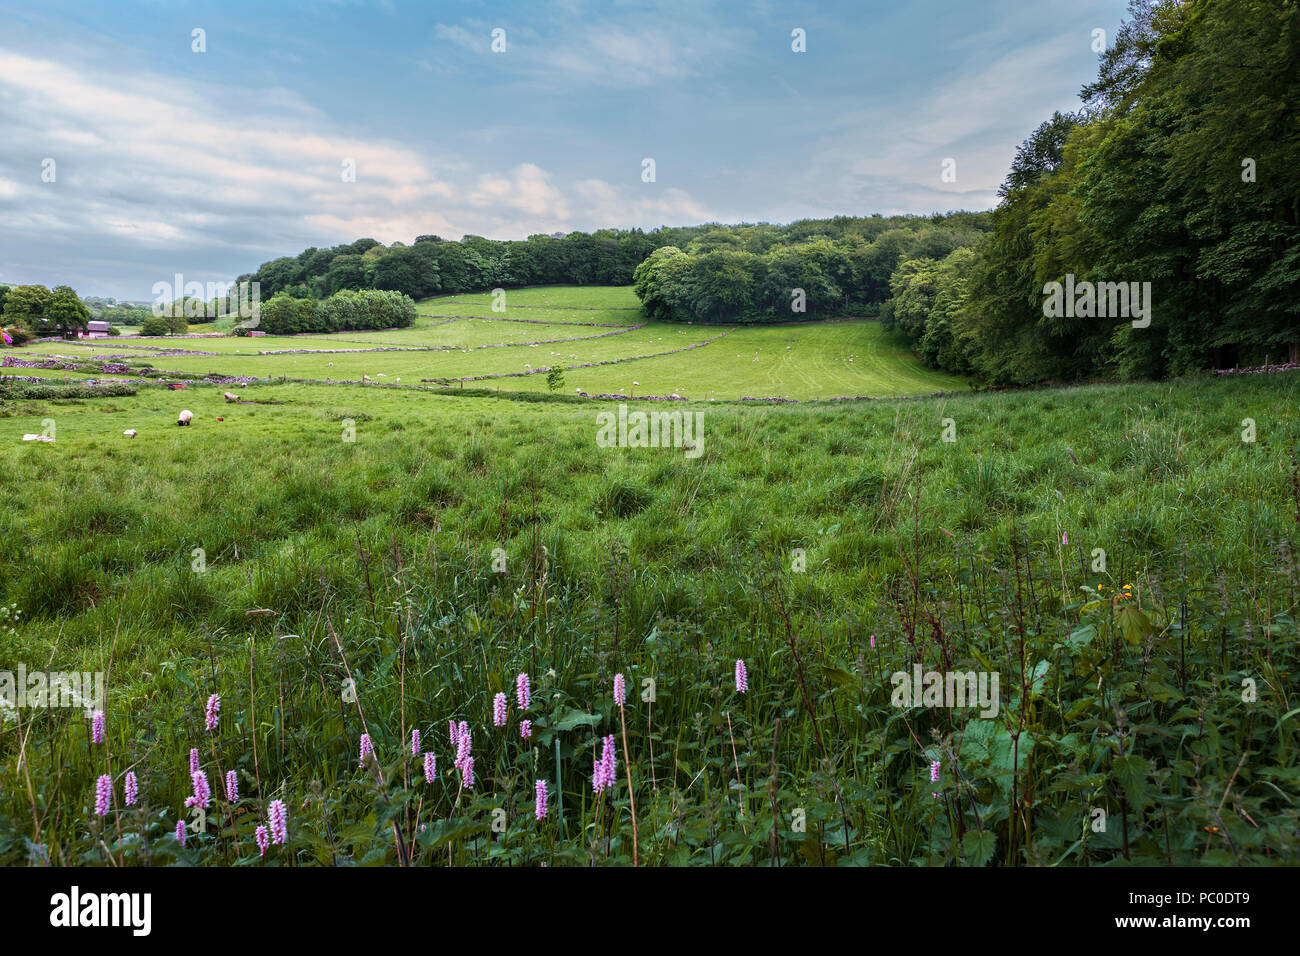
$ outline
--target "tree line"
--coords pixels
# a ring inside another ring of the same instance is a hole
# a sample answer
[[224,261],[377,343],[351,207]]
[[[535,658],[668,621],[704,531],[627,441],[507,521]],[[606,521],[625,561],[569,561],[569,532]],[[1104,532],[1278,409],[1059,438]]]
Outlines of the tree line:
[[[1098,78],[1083,89],[1080,113],[1055,113],[1020,146],[1003,186],[990,234],[974,247],[902,264],[892,277],[882,321],[903,333],[930,366],[979,374],[994,383],[1017,384],[1107,376],[1158,377],[1200,369],[1300,360],[1300,6],[1289,0],[1135,0],[1114,43],[1101,56]],[[1150,284],[1150,315],[1144,320],[1100,308],[1092,290],[1111,284]],[[1083,291],[1062,310],[1050,300],[1060,285]]]

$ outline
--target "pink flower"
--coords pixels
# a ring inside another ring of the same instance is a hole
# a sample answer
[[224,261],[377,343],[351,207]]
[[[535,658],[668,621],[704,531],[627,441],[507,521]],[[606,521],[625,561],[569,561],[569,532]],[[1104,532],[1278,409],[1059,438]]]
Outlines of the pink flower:
[[238,787],[236,771],[231,770],[226,773],[225,780],[225,785],[226,795],[228,802],[233,803],[238,802]]
[[258,846],[260,855],[264,857],[268,847],[269,841],[267,827],[260,825],[256,827],[255,834],[256,841]]
[[424,772],[426,783],[433,784],[436,774],[436,759],[434,753],[431,751],[424,754]]
[[604,737],[601,756],[594,761],[593,778],[593,792],[600,793],[616,783],[616,760],[614,740],[614,735]]
[[1068,546],[1068,532],[1063,531],[1062,542],[1063,546]]
[[416,757],[420,756],[420,733],[418,729],[412,729],[411,734],[411,756]]
[[546,781],[540,779],[535,782],[535,819],[539,821],[546,818],[547,814],[548,793]]
[[206,729],[210,732],[216,729],[218,721],[218,713],[220,709],[220,696],[214,692],[207,700],[205,708],[205,721]]
[[125,802],[127,806],[132,806],[137,802],[138,790],[138,783],[136,775],[133,771],[128,771],[125,776]]
[[931,763],[930,770],[930,776],[931,782],[938,782],[940,778],[940,768],[941,766],[940,761],[936,760]]
[[520,735],[521,739],[530,739],[532,735],[531,730],[531,721],[527,720],[522,720],[519,725]]
[[196,769],[191,776],[193,791],[193,795],[186,800],[186,806],[196,806],[205,808],[209,805],[211,797],[210,789],[205,772]]
[[493,711],[493,721],[494,725],[500,727],[505,725],[507,721],[507,702],[505,693],[497,693],[494,698]]
[[874,634],[870,636],[870,647],[874,650],[876,646],[876,637]]
[[361,766],[365,766],[367,759],[373,755],[373,749],[370,737],[368,733],[363,733],[360,738],[360,762]]
[[522,672],[516,676],[516,695],[518,706],[521,711],[527,710],[530,704],[531,696],[531,688],[529,675],[526,672]]
[[626,697],[626,683],[623,673],[617,673],[614,678],[613,691],[614,698],[616,705],[621,708],[625,705]]
[[186,828],[185,821],[182,819],[177,821],[175,834],[177,840],[181,847],[184,847],[186,842]]
[[191,748],[190,753],[190,771],[191,775],[197,772],[200,768],[200,763],[199,754],[197,748]]
[[112,781],[110,776],[105,774],[98,777],[96,785],[96,798],[94,811],[96,815],[101,817],[106,816],[109,810],[112,798]]
[[287,811],[283,800],[272,800],[268,807],[268,820],[270,827],[272,842],[278,845],[284,845],[287,841]]
[[465,761],[471,759],[472,739],[466,722],[460,722],[457,731],[456,743],[457,753],[455,766],[461,768]]
[[459,737],[458,729],[455,720],[449,720],[449,740],[451,748],[457,748]]
[[462,771],[462,784],[465,789],[472,789],[474,785],[474,776],[473,772],[474,758],[468,755],[462,762],[460,766]]
[[748,690],[748,683],[746,666],[743,659],[737,659],[735,665],[735,680],[736,690],[740,693],[746,693]]
[[105,721],[105,713],[101,710],[95,710],[92,715],[92,743],[101,744],[103,741]]

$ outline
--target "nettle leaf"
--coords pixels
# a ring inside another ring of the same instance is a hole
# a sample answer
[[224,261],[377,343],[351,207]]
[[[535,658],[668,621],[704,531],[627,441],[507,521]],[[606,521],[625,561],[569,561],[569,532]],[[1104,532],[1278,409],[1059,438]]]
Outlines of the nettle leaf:
[[1080,650],[1089,645],[1097,635],[1096,627],[1092,624],[1085,624],[1073,630],[1064,643],[1073,650]]
[[585,725],[594,725],[599,722],[599,715],[590,714],[571,708],[558,717],[552,725],[552,729],[562,731],[572,730]]
[[1046,660],[1040,660],[1034,667],[1029,684],[1031,697],[1038,697],[1042,696],[1046,684],[1046,680],[1050,667],[1050,663]]
[[1139,645],[1154,632],[1154,628],[1149,618],[1140,609],[1133,605],[1129,605],[1119,609],[1116,615],[1117,623],[1121,633],[1127,642],[1133,645]]
[[972,830],[967,832],[962,841],[962,849],[968,865],[974,867],[984,867],[995,855],[997,841],[995,835],[989,831]]
[[1130,804],[1139,808],[1144,801],[1150,767],[1145,759],[1134,755],[1124,755],[1114,759],[1112,763],[1112,771],[1116,780],[1124,790]]

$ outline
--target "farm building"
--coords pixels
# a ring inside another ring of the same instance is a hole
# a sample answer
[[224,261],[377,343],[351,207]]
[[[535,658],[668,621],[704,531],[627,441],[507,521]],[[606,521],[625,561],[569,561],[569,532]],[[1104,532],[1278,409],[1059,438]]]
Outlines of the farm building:
[[78,338],[103,338],[109,336],[109,323],[106,321],[93,320],[88,322],[86,331],[80,332]]

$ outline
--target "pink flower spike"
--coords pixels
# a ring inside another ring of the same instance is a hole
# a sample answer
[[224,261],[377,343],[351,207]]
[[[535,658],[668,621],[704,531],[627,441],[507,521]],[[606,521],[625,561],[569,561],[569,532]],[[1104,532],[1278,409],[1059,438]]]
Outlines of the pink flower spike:
[[426,783],[432,784],[436,777],[436,759],[434,753],[431,751],[424,754],[424,772]]
[[98,777],[96,784],[96,796],[94,812],[97,816],[104,817],[109,811],[112,798],[112,781],[110,776],[106,774]]
[[1062,542],[1063,546],[1068,546],[1068,532],[1063,531]]
[[626,682],[623,673],[617,673],[614,678],[613,691],[615,703],[621,708],[625,705],[626,697]]
[[259,849],[260,856],[265,856],[269,843],[268,831],[265,826],[260,825],[256,827],[255,834],[256,841]]
[[268,807],[268,820],[270,827],[272,842],[278,845],[284,845],[287,841],[287,811],[283,800],[272,800]]
[[195,772],[191,775],[193,791],[193,795],[186,800],[186,806],[196,806],[205,808],[209,805],[211,797],[210,788],[205,773],[200,770]]
[[103,742],[105,722],[105,713],[101,710],[94,710],[92,717],[92,743],[99,744]]
[[361,766],[365,766],[368,758],[373,755],[373,748],[369,734],[363,733],[360,738],[360,762]]
[[238,801],[238,784],[236,771],[232,770],[227,772],[225,779],[225,786],[227,801],[233,804]]
[[200,770],[200,764],[199,753],[197,748],[191,748],[190,753],[190,774],[192,775]]
[[210,732],[216,729],[218,722],[218,715],[220,708],[220,696],[214,692],[207,700],[205,710],[205,721],[206,729]]
[[520,735],[521,739],[530,739],[532,735],[531,730],[531,721],[527,720],[522,720],[519,725]]
[[451,748],[457,748],[459,737],[457,726],[455,720],[449,720],[449,741]]
[[930,776],[931,782],[938,782],[940,778],[940,761],[936,760],[931,763],[930,770]]
[[411,757],[420,757],[420,733],[418,729],[412,729],[411,734]]
[[177,841],[181,847],[184,847],[186,842],[186,828],[185,821],[182,819],[177,821],[175,834]]
[[516,695],[518,707],[522,711],[527,710],[530,705],[531,697],[531,687],[529,675],[525,672],[522,672],[516,676]]
[[743,659],[737,659],[735,665],[735,680],[736,690],[740,693],[746,693],[748,689],[747,669]]
[[461,765],[462,775],[462,783],[465,789],[473,789],[474,785],[474,776],[473,772],[474,758],[471,756],[467,756]]
[[505,726],[507,719],[507,701],[505,693],[496,693],[493,705],[493,720],[494,726],[500,727]]
[[535,782],[535,819],[540,821],[547,817],[548,807],[548,793],[546,781],[540,779]]
[[138,783],[136,775],[133,771],[128,771],[125,776],[125,802],[128,807],[136,804],[138,795]]

